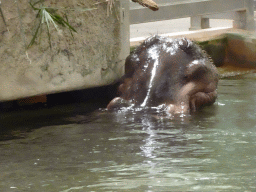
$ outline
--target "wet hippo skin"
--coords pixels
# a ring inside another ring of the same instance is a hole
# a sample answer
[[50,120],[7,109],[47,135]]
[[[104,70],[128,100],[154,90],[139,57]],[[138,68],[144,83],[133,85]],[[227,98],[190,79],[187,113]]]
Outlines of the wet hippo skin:
[[128,106],[137,107],[156,107],[160,105],[164,105],[168,113],[172,114],[193,112],[206,105],[209,105],[214,103],[217,97],[218,72],[216,68],[206,54],[202,51],[200,47],[193,42],[185,38],[177,39],[173,39],[157,36],[153,36],[144,41],[134,52],[127,57],[125,65],[125,70],[126,72],[118,89],[120,96],[115,98],[108,104],[107,109],[110,110]]

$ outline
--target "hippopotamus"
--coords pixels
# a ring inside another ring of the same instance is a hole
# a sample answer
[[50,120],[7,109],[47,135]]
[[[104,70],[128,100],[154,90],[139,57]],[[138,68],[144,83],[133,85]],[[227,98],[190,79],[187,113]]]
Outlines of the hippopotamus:
[[149,108],[163,106],[167,113],[172,114],[190,113],[195,111],[204,106],[213,104],[217,97],[218,72],[210,57],[194,42],[186,38],[179,38],[175,39],[158,36],[156,35],[148,38],[127,57],[125,63],[125,74],[121,80],[118,90],[120,96],[113,99],[107,106],[107,110],[118,109],[125,107],[131,107]]

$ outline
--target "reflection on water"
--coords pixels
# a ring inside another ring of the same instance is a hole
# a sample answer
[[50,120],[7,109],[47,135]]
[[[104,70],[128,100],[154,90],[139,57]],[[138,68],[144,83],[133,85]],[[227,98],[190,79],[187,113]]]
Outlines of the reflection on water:
[[[256,156],[255,152],[256,142],[256,75],[248,75],[237,78],[221,79],[218,91],[220,96],[214,105],[190,116],[166,118],[153,111],[120,111],[110,113],[103,110],[98,110],[92,113],[85,114],[81,113],[68,115],[59,119],[59,125],[52,125],[46,126],[45,122],[35,121],[36,127],[25,133],[22,138],[4,141],[0,141],[0,191],[61,191],[65,192],[76,191],[146,191],[150,192],[169,191],[256,191]],[[20,130],[17,123],[16,131]]]

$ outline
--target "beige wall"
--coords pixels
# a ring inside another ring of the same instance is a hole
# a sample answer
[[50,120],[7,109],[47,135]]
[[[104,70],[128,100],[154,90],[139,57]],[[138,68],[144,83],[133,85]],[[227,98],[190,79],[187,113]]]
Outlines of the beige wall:
[[[129,48],[123,50],[122,46],[123,36],[129,35],[123,31],[121,21],[125,19],[120,17],[119,6],[119,2],[116,2],[111,14],[107,15],[107,3],[102,0],[69,0],[65,1],[49,0],[45,2],[45,6],[49,7],[58,8],[57,14],[62,15],[66,14],[68,18],[70,25],[76,29],[77,33],[73,32],[74,39],[71,35],[69,29],[59,26],[59,32],[52,25],[50,26],[51,42],[52,49],[49,46],[46,24],[43,24],[42,30],[34,45],[26,49],[34,34],[38,25],[39,21],[36,17],[37,11],[33,10],[27,0],[12,0],[8,1],[2,1],[1,8],[6,22],[6,26],[2,17],[0,17],[0,101],[16,99],[31,96],[99,86],[109,84],[124,74],[124,60],[129,52]],[[97,8],[92,10],[86,10],[89,8]],[[99,2],[96,6],[92,4]],[[127,36],[126,41],[130,39]],[[38,3],[35,7],[39,7]]]

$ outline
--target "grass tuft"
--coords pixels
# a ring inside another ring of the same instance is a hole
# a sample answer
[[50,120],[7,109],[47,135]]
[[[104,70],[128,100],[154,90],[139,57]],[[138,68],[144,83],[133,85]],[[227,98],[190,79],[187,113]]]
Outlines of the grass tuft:
[[31,2],[29,3],[34,10],[38,11],[36,18],[38,18],[39,22],[39,23],[36,28],[35,32],[28,46],[27,45],[27,49],[32,46],[35,42],[36,38],[38,37],[39,31],[42,27],[43,24],[46,24],[48,38],[50,49],[51,47],[51,41],[50,26],[53,25],[56,30],[59,31],[58,25],[60,25],[69,29],[71,33],[72,37],[73,37],[72,31],[73,32],[77,32],[69,23],[67,17],[67,15],[65,15],[65,19],[61,16],[56,13],[57,9],[58,8],[50,8],[43,6],[38,7],[40,8],[35,7],[36,4],[41,3],[45,0],[40,0],[33,4]]

